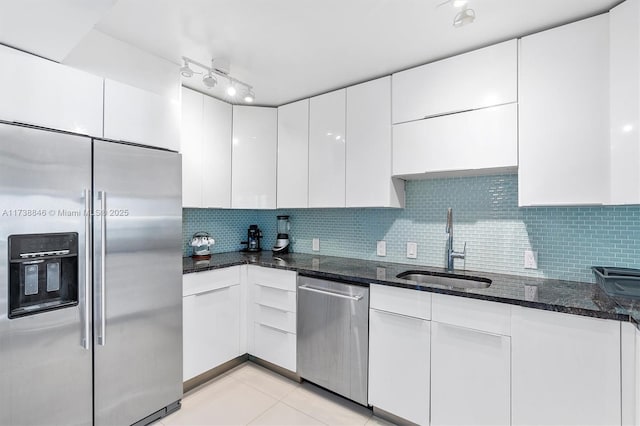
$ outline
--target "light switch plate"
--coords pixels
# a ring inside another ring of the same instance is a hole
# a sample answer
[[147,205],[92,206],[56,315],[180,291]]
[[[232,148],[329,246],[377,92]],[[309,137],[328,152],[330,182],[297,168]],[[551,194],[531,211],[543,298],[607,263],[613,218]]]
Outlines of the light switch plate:
[[313,238],[312,243],[312,250],[315,251],[320,251],[320,243],[319,238]]
[[529,250],[525,250],[524,253],[524,268],[527,269],[538,269],[538,255],[536,251]]
[[377,241],[377,256],[383,257],[386,256],[386,242],[384,241]]
[[407,242],[406,258],[410,258],[415,259],[417,258],[417,243],[413,242]]

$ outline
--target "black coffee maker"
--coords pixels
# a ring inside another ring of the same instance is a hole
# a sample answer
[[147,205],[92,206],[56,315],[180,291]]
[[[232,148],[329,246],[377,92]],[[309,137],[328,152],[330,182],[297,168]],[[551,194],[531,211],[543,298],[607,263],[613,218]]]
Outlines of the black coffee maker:
[[257,225],[250,225],[247,232],[248,233],[247,237],[247,241],[242,241],[241,244],[245,244],[248,246],[245,248],[241,251],[252,252],[257,252],[261,251],[260,239],[262,238],[262,233],[260,229],[259,229]]

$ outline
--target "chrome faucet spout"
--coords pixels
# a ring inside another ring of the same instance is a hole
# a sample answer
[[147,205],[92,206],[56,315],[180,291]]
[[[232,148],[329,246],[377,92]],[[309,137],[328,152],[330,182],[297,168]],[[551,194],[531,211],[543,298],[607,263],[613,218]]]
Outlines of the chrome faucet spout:
[[448,208],[447,212],[447,216],[446,233],[448,234],[447,251],[447,257],[446,262],[448,271],[453,271],[454,267],[454,259],[465,259],[466,255],[466,242],[465,244],[463,252],[456,252],[453,247],[453,219],[452,208]]

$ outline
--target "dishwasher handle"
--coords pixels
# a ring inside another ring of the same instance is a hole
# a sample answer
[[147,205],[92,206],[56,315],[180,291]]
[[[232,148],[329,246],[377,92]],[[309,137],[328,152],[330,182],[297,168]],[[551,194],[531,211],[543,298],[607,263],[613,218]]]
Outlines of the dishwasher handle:
[[326,295],[334,297],[342,298],[351,300],[356,301],[363,299],[363,295],[361,294],[355,295],[351,295],[338,292],[331,291],[314,287],[307,284],[303,284],[298,287],[299,289],[317,293]]

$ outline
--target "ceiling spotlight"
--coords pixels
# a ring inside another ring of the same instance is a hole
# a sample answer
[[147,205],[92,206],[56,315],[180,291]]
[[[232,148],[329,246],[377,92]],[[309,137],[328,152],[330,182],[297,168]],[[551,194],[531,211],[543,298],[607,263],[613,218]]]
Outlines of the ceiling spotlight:
[[247,103],[253,103],[255,99],[255,95],[253,91],[250,89],[248,89],[247,92],[244,97],[244,101]]
[[211,71],[209,71],[203,78],[203,84],[209,88],[213,88],[217,84],[217,80]]
[[184,64],[180,69],[180,72],[182,76],[189,78],[193,76],[194,75],[194,71],[190,68],[188,63],[185,59]]
[[460,12],[455,15],[453,22],[453,26],[457,28],[473,23],[476,17],[475,11],[464,6],[464,7]]
[[456,8],[460,8],[466,5],[468,1],[469,0],[454,0],[453,2],[453,6]]
[[232,84],[230,84],[226,91],[227,95],[234,98],[237,93],[237,91],[234,85]]

